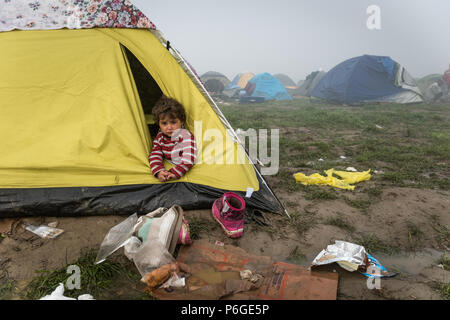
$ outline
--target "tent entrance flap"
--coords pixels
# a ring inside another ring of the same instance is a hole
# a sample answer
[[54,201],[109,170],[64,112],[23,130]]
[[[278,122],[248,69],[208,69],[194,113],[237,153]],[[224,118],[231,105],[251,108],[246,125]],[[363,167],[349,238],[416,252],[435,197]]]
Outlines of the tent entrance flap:
[[162,96],[162,92],[157,83],[150,74],[133,53],[124,46],[122,46],[136,85],[140,100],[145,116],[147,125],[150,131],[151,138],[155,137],[159,129],[157,124],[155,124],[152,115],[152,111],[153,107],[158,100]]

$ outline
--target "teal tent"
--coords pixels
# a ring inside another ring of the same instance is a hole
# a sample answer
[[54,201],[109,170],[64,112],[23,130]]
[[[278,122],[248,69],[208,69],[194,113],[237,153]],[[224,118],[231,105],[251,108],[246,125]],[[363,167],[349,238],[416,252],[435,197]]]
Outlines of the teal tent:
[[251,97],[263,97],[265,101],[270,100],[292,100],[292,98],[283,85],[279,80],[270,74],[266,72],[266,73],[257,74],[253,78],[249,80],[245,88],[247,95]]

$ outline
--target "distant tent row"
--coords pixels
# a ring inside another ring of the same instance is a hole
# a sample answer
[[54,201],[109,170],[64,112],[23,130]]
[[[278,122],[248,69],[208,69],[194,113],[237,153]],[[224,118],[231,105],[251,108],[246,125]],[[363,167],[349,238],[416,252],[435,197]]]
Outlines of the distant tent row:
[[[274,76],[266,72],[265,73],[255,74],[247,72],[237,74],[223,92],[227,97],[240,98],[241,102],[244,101],[260,102],[270,100],[292,100],[292,98],[282,83]],[[295,85],[295,84],[290,78],[289,80]]]
[[[226,77],[216,72],[208,72],[201,77],[208,91],[213,92],[223,91],[226,96],[252,101],[283,100],[291,100],[292,96],[296,97],[300,96],[318,98],[334,103],[351,104],[387,102],[400,103],[416,103],[424,101],[426,89],[432,83],[443,76],[435,73],[417,81],[409,75],[405,68],[388,56],[363,55],[343,61],[327,72],[320,70],[313,71],[307,77],[296,84],[289,76],[280,73],[273,75],[266,73],[255,74],[251,73],[241,73],[235,76],[232,81],[227,84],[225,82]],[[217,83],[211,83],[213,78]]]

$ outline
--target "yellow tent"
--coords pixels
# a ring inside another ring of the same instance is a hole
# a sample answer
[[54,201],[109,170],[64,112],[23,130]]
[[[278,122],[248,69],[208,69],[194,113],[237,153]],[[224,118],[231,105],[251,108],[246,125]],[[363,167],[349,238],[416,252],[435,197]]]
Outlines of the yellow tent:
[[[116,24],[109,15],[105,19],[103,13],[114,11],[110,1],[92,1],[79,9],[90,10],[92,20],[85,21],[82,14],[71,18],[78,18],[78,24],[68,24],[72,20],[56,19],[57,11],[48,12],[47,18],[38,10],[23,12],[22,0],[4,3],[11,8],[0,13],[0,120],[0,150],[0,216],[43,215],[55,216],[146,213],[157,208],[178,204],[186,209],[210,207],[213,200],[226,191],[235,191],[244,194],[249,187],[255,190],[251,198],[246,199],[248,206],[281,213],[282,206],[247,156],[235,133],[212,99],[207,94],[195,73],[182,57],[161,35],[147,18],[128,1],[123,1],[116,18],[132,12],[128,24]],[[162,93],[183,103],[187,112],[186,126],[195,136],[199,150],[198,163],[182,179],[161,184],[151,173],[148,161],[152,140],[148,126],[152,104]],[[6,14],[15,14],[14,9],[21,10],[24,21],[4,19]],[[48,28],[48,16],[58,23]]]
[[253,79],[254,74],[252,73],[243,73],[240,77],[237,83],[237,85],[241,87],[241,88],[245,88],[248,82],[252,77]]

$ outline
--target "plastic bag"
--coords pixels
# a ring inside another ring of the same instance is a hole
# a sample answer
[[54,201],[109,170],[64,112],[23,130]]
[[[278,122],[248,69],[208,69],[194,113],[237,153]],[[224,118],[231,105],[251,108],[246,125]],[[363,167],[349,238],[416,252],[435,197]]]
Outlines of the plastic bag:
[[129,260],[133,260],[133,257],[134,255],[139,249],[142,245],[142,241],[138,238],[134,236],[130,237],[124,246],[124,252],[126,256]]
[[98,264],[104,261],[107,257],[126,244],[129,239],[133,234],[136,223],[138,218],[136,212],[125,220],[109,230],[103,241],[101,245],[94,264]]
[[134,255],[129,253],[129,258],[133,260],[139,272],[142,276],[163,265],[171,263],[175,261],[171,253],[174,252],[181,226],[183,215],[182,207],[174,206],[169,209],[161,208],[139,218],[135,229],[138,237],[142,239],[142,245],[135,249]]
[[169,264],[175,261],[174,257],[168,252],[166,245],[162,243],[158,237],[151,237],[138,248],[136,252],[132,255],[132,259],[141,276],[143,276],[151,271],[164,265]]

